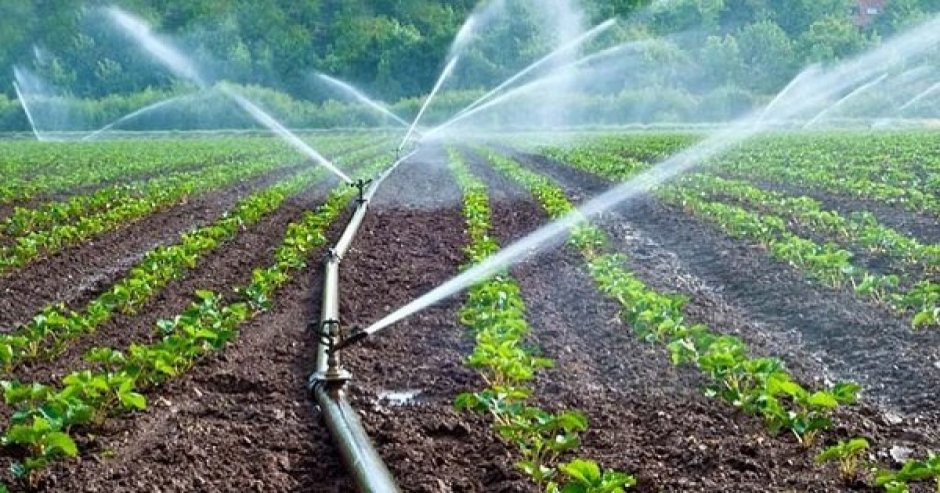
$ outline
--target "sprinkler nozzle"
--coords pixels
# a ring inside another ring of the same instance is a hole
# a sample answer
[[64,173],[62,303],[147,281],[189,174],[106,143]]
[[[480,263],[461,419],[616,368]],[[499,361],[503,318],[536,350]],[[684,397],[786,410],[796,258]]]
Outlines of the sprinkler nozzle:
[[359,326],[353,326],[347,334],[343,334],[339,341],[335,345],[332,349],[334,351],[339,351],[348,347],[368,337],[369,333]]
[[365,189],[370,185],[373,179],[360,179],[351,184],[358,189],[358,196],[357,203],[360,204],[364,203],[366,201],[364,197],[365,193]]

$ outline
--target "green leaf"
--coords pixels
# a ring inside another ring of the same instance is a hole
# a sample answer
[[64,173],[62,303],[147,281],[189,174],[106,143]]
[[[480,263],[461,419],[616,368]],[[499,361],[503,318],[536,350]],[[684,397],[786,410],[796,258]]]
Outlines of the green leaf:
[[139,410],[143,410],[147,408],[147,403],[146,399],[142,394],[134,392],[125,392],[118,395],[121,402],[125,407],[132,408]]
[[51,432],[45,436],[43,441],[47,449],[46,453],[47,455],[54,451],[65,456],[75,458],[78,454],[78,449],[76,444],[68,434],[61,432]]
[[586,486],[594,485],[601,480],[601,472],[599,466],[593,461],[582,459],[575,459],[568,463],[560,465],[559,468],[566,476]]
[[838,408],[839,403],[835,396],[828,392],[820,391],[811,395],[807,401],[810,405],[830,409]]

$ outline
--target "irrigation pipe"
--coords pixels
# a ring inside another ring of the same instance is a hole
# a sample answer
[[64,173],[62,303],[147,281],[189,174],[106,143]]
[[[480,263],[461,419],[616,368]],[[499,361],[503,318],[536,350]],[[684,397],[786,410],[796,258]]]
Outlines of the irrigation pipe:
[[309,385],[331,435],[339,450],[343,460],[359,491],[381,493],[399,491],[395,481],[373,446],[354,409],[347,400],[344,389],[352,374],[342,369],[337,348],[342,337],[339,318],[339,272],[340,263],[360,228],[370,202],[385,179],[401,164],[418,152],[413,151],[395,163],[370,183],[360,180],[355,185],[361,190],[356,209],[341,237],[325,258],[323,266],[323,293],[321,301],[321,315],[318,328],[320,339],[317,349],[315,373],[310,377]]

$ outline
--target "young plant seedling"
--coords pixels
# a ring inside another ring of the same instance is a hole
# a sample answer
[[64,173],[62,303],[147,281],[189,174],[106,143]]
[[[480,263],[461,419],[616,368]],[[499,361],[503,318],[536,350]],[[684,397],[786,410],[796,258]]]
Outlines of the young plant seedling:
[[846,441],[842,441],[824,450],[816,456],[816,462],[820,464],[835,461],[839,461],[840,473],[843,479],[847,483],[851,483],[857,478],[858,468],[862,455],[869,447],[868,441],[864,438],[856,438]]

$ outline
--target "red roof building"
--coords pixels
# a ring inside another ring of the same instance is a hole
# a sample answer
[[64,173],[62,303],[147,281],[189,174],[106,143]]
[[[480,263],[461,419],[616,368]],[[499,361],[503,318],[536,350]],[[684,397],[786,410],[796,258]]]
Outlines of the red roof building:
[[859,27],[864,28],[869,26],[874,22],[875,18],[883,13],[886,5],[886,0],[858,0],[857,5],[853,10],[855,24]]

